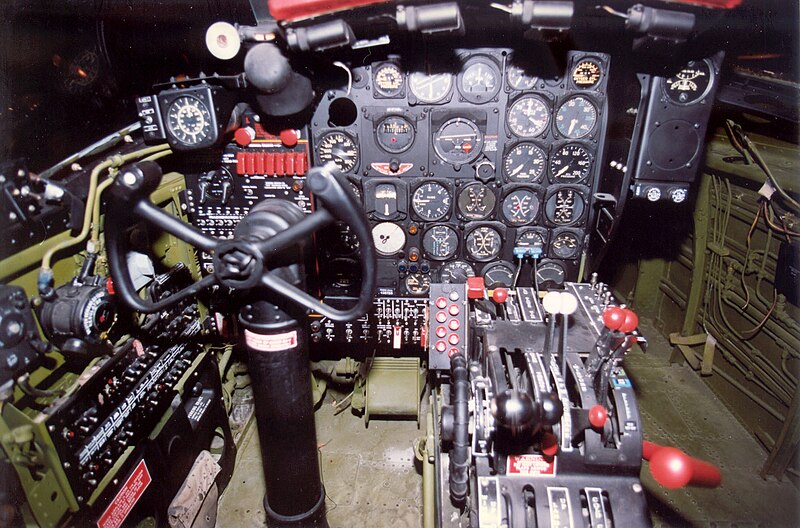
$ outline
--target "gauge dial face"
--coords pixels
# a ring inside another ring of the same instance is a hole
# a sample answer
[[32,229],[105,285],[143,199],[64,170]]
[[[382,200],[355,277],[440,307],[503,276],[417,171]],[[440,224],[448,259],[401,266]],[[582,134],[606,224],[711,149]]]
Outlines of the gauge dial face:
[[674,75],[666,79],[664,86],[667,97],[675,103],[687,105],[694,103],[703,98],[708,92],[712,84],[713,78],[713,72],[710,65],[707,61],[692,61]]
[[403,249],[406,241],[406,236],[404,231],[401,226],[390,222],[384,222],[374,226],[372,230],[373,241],[378,254],[385,256],[394,255]]
[[545,290],[555,288],[560,288],[564,283],[566,277],[566,273],[562,264],[556,261],[544,260],[537,265],[533,279],[541,290]]
[[330,250],[332,254],[339,256],[348,256],[357,252],[359,248],[359,243],[355,234],[350,226],[343,222],[338,222],[330,227]]
[[484,58],[475,58],[468,61],[464,70],[459,77],[459,89],[463,97],[467,100],[474,103],[480,103],[485,102],[491,99],[499,92],[501,83],[499,70],[495,64],[488,59]]
[[347,258],[334,258],[325,267],[324,273],[328,276],[334,285],[341,288],[349,288],[357,285],[360,281],[360,268],[355,260]]
[[323,164],[332,162],[343,172],[350,172],[356,167],[359,157],[359,152],[354,140],[347,134],[335,131],[326,133],[320,140],[318,148],[319,159]]
[[509,129],[517,136],[527,138],[539,136],[546,130],[550,121],[550,113],[546,102],[539,96],[530,95],[521,97],[514,102],[509,109],[507,119]]
[[569,260],[577,258],[581,250],[581,243],[579,234],[571,231],[561,231],[553,235],[550,247],[550,254],[554,257]]
[[457,165],[468,163],[475,160],[479,156],[483,146],[483,135],[477,124],[466,118],[459,117],[448,120],[441,125],[434,135],[433,141],[435,153],[444,161]]
[[539,248],[543,254],[546,243],[546,232],[529,228],[529,229],[518,233],[515,246],[529,248]]
[[506,76],[509,87],[514,90],[529,90],[534,88],[537,81],[536,77],[528,75],[524,68],[519,66],[511,65],[508,66]]
[[212,123],[210,113],[205,103],[193,96],[180,96],[169,105],[167,112],[167,122],[170,133],[176,140],[185,145],[196,145],[207,139],[211,133]]
[[540,208],[540,204],[538,196],[532,191],[525,189],[516,189],[504,197],[502,204],[502,211],[504,217],[508,224],[517,226],[530,224],[535,220]]
[[392,219],[398,212],[398,197],[397,189],[393,183],[382,183],[375,186],[373,203],[374,213],[375,216],[382,219]]
[[374,72],[374,88],[376,92],[386,97],[393,97],[399,95],[403,88],[404,80],[403,72],[395,63],[385,63],[378,66]]
[[461,190],[458,196],[457,204],[459,213],[465,218],[469,220],[482,220],[491,215],[494,210],[496,203],[496,196],[489,187],[480,183],[474,183],[468,185]]
[[513,265],[505,261],[501,261],[496,263],[490,264],[485,267],[482,273],[484,280],[485,286],[490,289],[499,287],[512,288],[514,281],[514,274],[515,274]]
[[388,116],[378,123],[376,130],[376,140],[381,148],[390,153],[402,153],[410,148],[415,138],[415,131],[413,125],[405,118],[401,116]]
[[572,139],[576,139],[584,137],[590,134],[594,128],[598,118],[598,112],[596,106],[588,98],[581,96],[577,96],[569,99],[558,109],[556,116],[556,127],[559,133],[568,138]]
[[505,156],[503,160],[503,172],[510,181],[527,182],[537,182],[541,181],[546,165],[546,155],[543,149],[532,143],[519,143],[510,150]]
[[475,271],[469,263],[460,260],[456,260],[446,263],[440,270],[439,282],[446,283],[461,284],[466,283],[467,279],[475,276]]
[[591,88],[597,85],[602,77],[602,69],[600,63],[592,59],[585,59],[578,63],[573,70],[572,77],[573,82],[576,87],[582,89],[586,89]]
[[458,248],[458,236],[455,230],[449,226],[441,225],[430,227],[424,234],[422,244],[426,255],[433,260],[446,260],[454,256]]
[[409,86],[411,93],[415,96],[418,101],[425,103],[436,103],[445,99],[450,92],[453,81],[453,76],[449,73],[427,74],[420,72],[413,72],[409,78]]
[[547,199],[546,210],[547,218],[553,223],[559,225],[573,225],[581,219],[585,206],[585,201],[582,195],[575,190],[568,188],[560,189]]
[[412,196],[412,208],[416,215],[423,220],[428,221],[434,221],[442,219],[449,213],[451,204],[451,197],[447,188],[439,183],[433,182],[429,182],[422,185],[415,190]]
[[591,166],[591,157],[587,150],[582,146],[578,144],[569,144],[562,147],[554,153],[550,161],[550,168],[551,180],[555,183],[581,183],[588,177]]
[[465,245],[468,256],[473,260],[480,262],[484,262],[495,259],[500,253],[502,246],[502,238],[499,232],[495,228],[487,226],[481,226],[470,231],[465,238]]
[[430,289],[430,278],[428,274],[416,273],[408,275],[405,279],[406,290],[413,295],[426,295]]

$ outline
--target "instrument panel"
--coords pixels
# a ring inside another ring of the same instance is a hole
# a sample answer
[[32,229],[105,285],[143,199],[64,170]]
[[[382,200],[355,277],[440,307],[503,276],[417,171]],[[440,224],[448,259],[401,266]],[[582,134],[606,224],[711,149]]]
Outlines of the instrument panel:
[[[490,285],[534,285],[554,287],[576,279],[591,220],[592,199],[603,151],[607,117],[607,90],[610,60],[608,54],[570,51],[560,76],[544,76],[519,50],[483,48],[456,50],[454,61],[417,63],[393,55],[351,70],[352,85],[327,90],[311,118],[310,138],[313,163],[333,163],[348,177],[370,220],[379,257],[379,294],[386,296],[427,296],[429,282],[464,282],[468,276],[482,275]],[[347,295],[358,284],[357,277],[342,277],[341,270],[353,269],[357,257],[351,249],[342,253],[331,248],[326,255],[337,262],[337,281],[322,280],[323,295]],[[321,247],[334,247],[323,239]]]

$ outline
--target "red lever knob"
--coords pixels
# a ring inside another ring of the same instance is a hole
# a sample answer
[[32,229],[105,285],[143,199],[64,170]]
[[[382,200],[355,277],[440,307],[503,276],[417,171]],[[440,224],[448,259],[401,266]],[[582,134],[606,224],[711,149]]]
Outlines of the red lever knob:
[[546,456],[551,457],[555,456],[558,452],[559,447],[557,437],[553,434],[549,432],[543,432],[542,437],[541,443],[542,453]]
[[247,147],[252,141],[254,133],[246,128],[240,128],[235,131],[234,135],[234,139],[238,145],[243,147]]
[[592,407],[589,411],[589,421],[592,427],[595,429],[601,430],[604,426],[606,422],[608,417],[608,413],[605,407],[599,404]]
[[508,297],[508,292],[506,288],[499,287],[494,289],[492,293],[492,299],[495,303],[500,304],[505,303]]
[[469,299],[484,299],[484,294],[485,286],[483,277],[471,277],[467,279],[467,289],[468,287],[467,295]]
[[632,310],[628,309],[624,309],[625,315],[624,320],[620,326],[619,330],[625,333],[633,332],[638,326],[638,317]]
[[624,309],[615,306],[611,306],[606,308],[602,316],[604,325],[610,330],[618,330],[623,323],[624,323],[625,317]]
[[721,485],[721,473],[717,467],[707,462],[691,457],[677,448],[661,446],[650,442],[643,441],[643,458],[650,461],[650,471],[654,479],[661,485],[669,489],[677,489],[687,486],[696,486],[713,488]]
[[292,148],[297,145],[298,141],[298,135],[296,131],[292,129],[283,129],[279,135],[280,139],[284,146],[288,148]]

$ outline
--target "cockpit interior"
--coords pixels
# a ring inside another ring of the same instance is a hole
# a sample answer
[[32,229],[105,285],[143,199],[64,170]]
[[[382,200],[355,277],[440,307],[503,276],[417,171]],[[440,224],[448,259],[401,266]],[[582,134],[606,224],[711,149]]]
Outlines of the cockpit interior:
[[433,0],[140,0],[133,2],[10,0],[0,5],[0,241],[0,527],[194,528],[255,527],[571,528],[800,526],[800,391],[800,135],[800,6],[796,0]]

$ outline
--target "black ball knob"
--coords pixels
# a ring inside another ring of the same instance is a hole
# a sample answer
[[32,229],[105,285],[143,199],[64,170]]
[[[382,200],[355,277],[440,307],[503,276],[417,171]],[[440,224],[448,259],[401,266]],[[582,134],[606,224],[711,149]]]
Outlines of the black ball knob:
[[559,422],[563,414],[563,405],[561,401],[555,393],[541,393],[540,399],[542,410],[542,419],[545,424],[549,425],[553,425]]
[[499,426],[506,430],[514,437],[534,434],[538,429],[541,419],[541,408],[527,393],[509,389],[495,396],[492,407],[493,414]]

